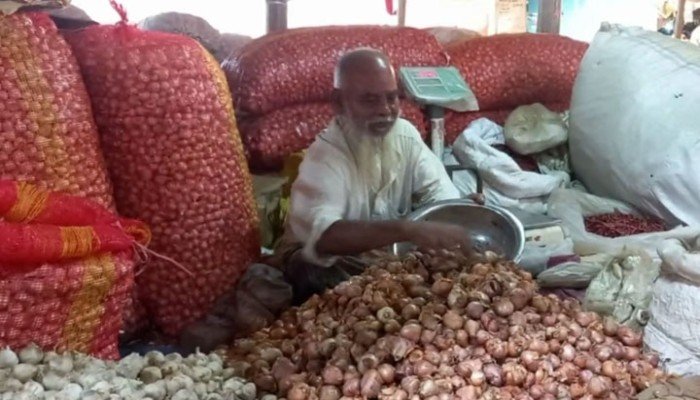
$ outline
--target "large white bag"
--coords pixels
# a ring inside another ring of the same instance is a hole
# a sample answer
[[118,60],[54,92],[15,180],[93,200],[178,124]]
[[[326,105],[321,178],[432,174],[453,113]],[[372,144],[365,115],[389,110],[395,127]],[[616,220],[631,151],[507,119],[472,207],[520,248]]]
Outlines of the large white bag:
[[645,330],[644,340],[646,345],[660,354],[665,361],[666,372],[682,375],[696,375],[700,369],[700,315],[698,311],[700,307],[700,255],[697,241],[694,246],[689,246],[677,240],[667,240],[659,248],[659,254],[662,260],[662,275],[655,283],[653,290],[653,297],[650,307],[651,319]]
[[700,145],[700,52],[697,47],[656,33],[634,28],[604,25],[596,36],[584,58],[573,91],[569,137],[571,159],[575,173],[594,194],[626,201],[645,213],[660,217],[673,224],[682,222],[692,226],[700,225]]

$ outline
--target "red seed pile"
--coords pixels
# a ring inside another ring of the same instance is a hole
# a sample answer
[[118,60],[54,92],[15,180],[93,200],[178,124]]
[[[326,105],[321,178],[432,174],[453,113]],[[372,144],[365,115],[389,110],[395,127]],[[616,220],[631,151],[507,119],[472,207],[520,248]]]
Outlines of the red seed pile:
[[616,212],[591,216],[584,218],[585,227],[588,232],[607,237],[613,238],[645,233],[661,232],[667,230],[664,222],[656,218],[632,215]]
[[333,400],[354,398],[404,400],[481,399],[485,400],[628,399],[663,376],[657,369],[658,357],[641,352],[641,335],[611,320],[583,310],[578,302],[540,295],[530,275],[513,264],[489,257],[475,263],[455,254],[443,252],[436,255],[414,254],[403,261],[383,260],[360,275],[284,314],[271,326],[246,339],[239,339],[229,351],[230,363],[236,373],[255,382],[259,390],[292,400],[310,399]]
[[[251,167],[255,171],[272,171],[281,169],[285,157],[289,155],[307,148],[322,131],[326,128],[333,117],[334,112],[330,103],[312,103],[287,107],[272,112],[262,117],[242,121],[240,125],[241,133]],[[401,105],[402,117],[414,124],[424,138],[427,132],[427,123],[421,109],[413,103],[408,101],[403,101]]]
[[49,190],[63,192],[91,199],[108,208],[113,208],[112,188],[100,148],[98,135],[91,111],[90,102],[78,66],[69,46],[59,34],[54,24],[47,15],[36,13],[19,13],[0,17],[0,178],[30,182]]
[[115,198],[120,213],[147,222],[152,230],[153,238],[150,248],[171,260],[152,257],[137,280],[145,305],[161,329],[170,334],[177,334],[185,324],[201,317],[221,294],[234,285],[247,266],[259,256],[258,224],[251,183],[224,75],[210,54],[191,38],[159,32],[146,32],[122,23],[115,26],[95,26],[70,34],[69,39],[80,64],[92,101],[95,117],[101,134],[105,156],[115,185]]
[[344,53],[359,47],[371,47],[385,52],[397,68],[401,66],[432,66],[447,65],[448,58],[432,34],[418,29],[374,26],[331,26],[294,29],[262,37],[248,44],[234,57],[223,63],[237,109],[246,114],[264,114],[286,106],[311,102],[328,102],[332,91],[333,73],[338,58]]

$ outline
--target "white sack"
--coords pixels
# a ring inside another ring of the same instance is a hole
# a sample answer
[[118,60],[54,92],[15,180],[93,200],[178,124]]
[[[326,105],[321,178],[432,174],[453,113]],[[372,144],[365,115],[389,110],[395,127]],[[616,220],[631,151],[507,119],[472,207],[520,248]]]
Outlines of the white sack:
[[680,222],[693,226],[700,225],[700,149],[700,52],[697,47],[656,33],[634,28],[604,25],[593,41],[582,62],[573,91],[569,137],[571,161],[576,174],[594,194],[626,201],[647,214],[658,216],[673,224]]
[[[452,149],[453,153],[461,165],[474,169],[478,172],[484,183],[484,188],[489,188],[508,199],[512,199],[515,206],[521,202],[525,204],[536,202],[543,206],[546,202],[546,198],[554,189],[565,186],[569,183],[569,176],[565,173],[560,173],[553,175],[544,175],[532,172],[523,171],[515,161],[507,154],[491,146],[497,136],[484,128],[483,121],[478,120],[464,131],[455,142]],[[489,194],[486,189],[485,195],[488,202]],[[485,132],[490,132],[488,136]],[[483,135],[487,135],[484,140]]]
[[700,310],[700,280],[696,279],[700,276],[700,264],[697,240],[694,247],[690,249],[675,240],[670,240],[663,243],[658,250],[662,261],[662,276],[654,283],[653,298],[650,306],[651,320],[645,331],[645,344],[655,351],[659,352],[662,359],[671,360],[664,364],[667,372],[683,375],[696,375],[700,368],[700,314],[696,311]]

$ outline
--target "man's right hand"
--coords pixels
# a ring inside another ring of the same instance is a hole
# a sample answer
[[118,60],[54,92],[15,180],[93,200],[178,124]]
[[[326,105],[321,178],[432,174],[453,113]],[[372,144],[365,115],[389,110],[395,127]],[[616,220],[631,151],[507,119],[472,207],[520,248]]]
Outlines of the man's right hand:
[[441,250],[446,249],[451,250],[456,248],[463,252],[468,254],[473,252],[472,243],[467,233],[464,228],[457,225],[433,222],[406,222],[405,228],[408,240],[422,250]]

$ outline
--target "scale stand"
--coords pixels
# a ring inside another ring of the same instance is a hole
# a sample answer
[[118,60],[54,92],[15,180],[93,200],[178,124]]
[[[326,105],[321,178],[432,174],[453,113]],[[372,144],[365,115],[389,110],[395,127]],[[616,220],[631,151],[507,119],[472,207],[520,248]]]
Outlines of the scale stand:
[[[474,94],[457,69],[453,67],[402,67],[400,71],[400,78],[407,93],[412,99],[427,109],[427,113],[431,123],[430,145],[432,150],[444,164],[446,130],[445,125],[445,110],[449,109],[458,112],[479,111],[478,102]],[[527,242],[538,245],[557,243],[563,241],[566,235],[558,220],[545,216],[517,210],[510,210],[520,220],[524,227]],[[450,165],[445,167],[451,180],[453,172],[471,169],[458,165]],[[476,170],[477,184],[477,193],[483,193],[483,182]]]

